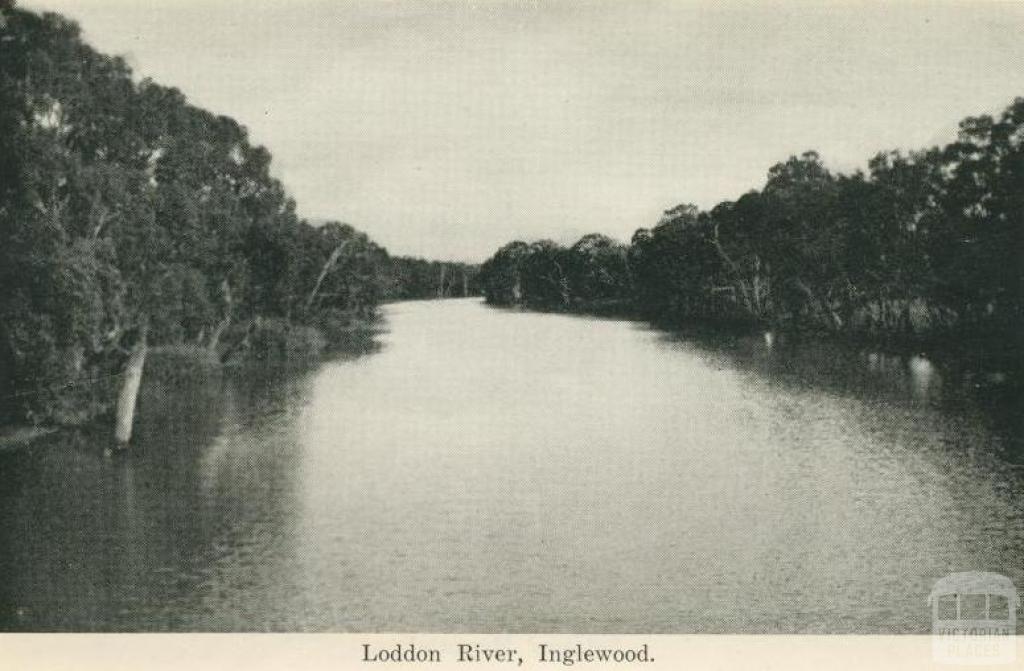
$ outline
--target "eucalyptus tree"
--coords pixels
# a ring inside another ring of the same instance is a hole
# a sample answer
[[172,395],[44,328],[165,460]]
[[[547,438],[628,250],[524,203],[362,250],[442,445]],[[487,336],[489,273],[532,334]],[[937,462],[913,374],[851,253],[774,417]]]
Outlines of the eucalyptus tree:
[[628,247],[605,235],[595,233],[584,236],[569,249],[572,255],[570,284],[574,298],[586,301],[623,299],[631,295],[632,283],[628,261]]
[[651,229],[639,229],[633,236],[629,257],[637,299],[643,312],[661,320],[687,320],[701,315],[709,316],[712,300],[709,288],[714,283],[718,264],[709,242],[709,221],[694,204],[685,203],[665,211],[658,224]]
[[946,147],[942,154],[942,172],[946,179],[938,198],[944,216],[933,228],[929,241],[929,251],[935,260],[939,296],[960,313],[970,325],[1013,331],[1020,327],[1024,276],[1024,98],[1017,98],[996,118],[987,115],[968,118],[961,122],[957,141]]
[[569,306],[572,301],[570,282],[572,267],[575,259],[571,251],[550,240],[542,240],[530,244],[522,261],[520,269],[522,298],[526,304],[537,307],[552,308],[564,308]]
[[[82,40],[77,25],[61,17],[13,9],[7,2],[0,23],[0,221],[0,336],[0,393],[4,398],[3,415],[35,421],[85,421],[115,406],[117,441],[129,441],[134,410],[150,346],[204,348],[212,352],[238,351],[255,330],[276,320],[274,331],[287,339],[291,321],[314,327],[325,310],[368,313],[380,298],[386,281],[387,252],[350,227],[315,228],[299,220],[294,202],[271,172],[271,153],[251,143],[246,129],[232,119],[192,106],[180,91],[145,80],[137,83],[123,60],[98,53]],[[333,254],[324,278],[313,281]],[[343,239],[352,243],[335,253]]]
[[488,302],[501,305],[519,304],[523,297],[523,264],[530,252],[530,246],[521,241],[513,241],[503,246],[491,257],[481,265],[480,272],[481,287]]
[[96,118],[122,111],[131,89],[120,84],[128,72],[122,61],[97,55],[80,43],[77,25],[53,14],[41,16],[7,8],[0,34],[0,76],[3,93],[3,143],[6,148],[0,220],[5,288],[0,297],[0,323],[5,324],[5,357],[13,372],[14,413],[42,422],[54,418],[69,422],[92,402],[90,380],[104,379],[105,355],[118,344],[124,290],[109,232],[110,223],[147,209],[137,162],[112,165],[107,156],[130,157],[138,140],[134,133],[116,133],[110,124]]

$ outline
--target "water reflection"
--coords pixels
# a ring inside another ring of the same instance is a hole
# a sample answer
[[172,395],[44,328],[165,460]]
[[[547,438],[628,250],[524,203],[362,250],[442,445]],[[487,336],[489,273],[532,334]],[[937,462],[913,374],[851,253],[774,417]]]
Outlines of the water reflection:
[[916,355],[909,358],[908,367],[911,378],[911,386],[912,394],[915,399],[926,401],[934,398],[941,393],[941,378],[932,362],[922,355]]
[[659,336],[667,343],[694,348],[710,360],[756,373],[760,377],[789,389],[814,388],[868,402],[933,408],[941,414],[969,418],[973,422],[981,423],[996,434],[997,446],[1014,463],[1022,463],[1024,416],[1024,379],[1019,362],[978,357],[963,357],[947,354],[943,359],[920,353],[903,354],[843,345],[774,336],[769,344],[753,337],[718,336],[701,333],[674,334],[666,333]]
[[[232,629],[246,613],[231,609],[226,621],[204,604],[220,600],[211,585],[220,581],[248,582],[247,572],[276,569],[271,559],[285,557],[292,523],[295,466],[300,455],[288,414],[307,400],[302,397],[303,380],[281,375],[256,374],[184,389],[147,385],[141,398],[137,440],[130,453],[114,460],[100,458],[98,450],[56,443],[3,458],[4,523],[0,527],[0,543],[7,548],[3,570],[6,585],[0,627],[9,630],[95,629],[108,630]],[[253,433],[263,436],[263,444],[250,440]]]
[[930,623],[924,599],[934,578],[959,569],[997,570],[1024,584],[1018,559],[1024,552],[1024,477],[1013,438],[1020,435],[1019,400],[1010,371],[1000,383],[957,363],[922,354],[896,355],[774,337],[710,338],[666,334],[632,322],[489,309],[473,301],[389,305],[389,326],[373,356],[339,359],[302,375],[261,368],[188,389],[145,389],[136,446],[124,459],[104,460],[95,447],[56,440],[0,459],[0,629],[15,630],[763,632],[924,632]]

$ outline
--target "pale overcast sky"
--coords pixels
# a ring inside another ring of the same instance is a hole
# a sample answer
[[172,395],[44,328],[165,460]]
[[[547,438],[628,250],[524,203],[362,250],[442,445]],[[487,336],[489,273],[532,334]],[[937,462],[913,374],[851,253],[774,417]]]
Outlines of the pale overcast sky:
[[816,148],[832,168],[854,169],[879,149],[921,147],[951,138],[961,117],[999,110],[1024,91],[1024,2],[731,3],[727,2],[382,2],[315,0],[24,0],[26,8],[55,10],[79,20],[89,41],[102,51],[125,55],[138,74],[182,89],[194,103],[236,118],[275,156],[275,171],[297,200],[301,216],[349,221],[396,253],[480,261],[508,240],[550,238],[567,243],[590,231],[628,240],[635,228],[656,224],[661,211],[686,200],[706,208],[763,185],[767,167],[791,154]]

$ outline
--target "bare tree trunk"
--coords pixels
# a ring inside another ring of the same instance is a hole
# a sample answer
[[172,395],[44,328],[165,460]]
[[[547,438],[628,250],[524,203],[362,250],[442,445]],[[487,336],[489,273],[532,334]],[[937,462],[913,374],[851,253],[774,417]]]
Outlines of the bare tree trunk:
[[568,283],[568,279],[560,264],[556,261],[553,261],[553,264],[558,271],[559,277],[555,283],[558,289],[563,306],[568,306],[570,303],[570,296]]
[[462,282],[463,290],[462,297],[468,297],[468,281],[467,276],[465,270],[463,270],[462,275]]
[[327,275],[336,263],[345,247],[349,244],[350,240],[346,240],[335,248],[325,263],[311,292],[306,302],[305,307],[307,311],[312,307],[318,292],[323,282]]
[[769,302],[770,292],[770,270],[767,263],[762,264],[760,257],[755,254],[754,261],[754,271],[752,292],[753,296],[753,306],[756,311],[756,316],[760,318],[766,315],[770,308]]
[[809,286],[799,277],[795,277],[792,281],[794,286],[805,296],[809,310],[820,320],[827,326],[830,326],[837,331],[841,330],[843,323],[841,318],[829,302],[820,300]]
[[127,448],[131,438],[139,390],[141,383],[148,350],[148,324],[144,323],[140,328],[138,338],[130,353],[123,375],[123,380],[117,404],[116,413],[115,439],[118,447],[122,449]]
[[222,294],[225,301],[225,309],[223,318],[218,324],[212,334],[207,346],[208,350],[215,351],[219,345],[220,340],[226,330],[231,325],[233,306],[233,300],[229,282],[225,279],[221,285]]
[[743,277],[743,274],[739,266],[725,251],[719,240],[718,227],[716,223],[711,241],[719,256],[725,263],[734,276],[734,280],[743,300],[744,307],[748,312],[756,317],[760,316],[752,299],[750,290]]

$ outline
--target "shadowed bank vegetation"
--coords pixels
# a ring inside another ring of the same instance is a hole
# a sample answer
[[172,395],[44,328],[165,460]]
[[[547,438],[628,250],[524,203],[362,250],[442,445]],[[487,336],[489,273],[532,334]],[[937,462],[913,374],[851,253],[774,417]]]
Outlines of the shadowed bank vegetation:
[[0,379],[0,422],[80,424],[117,411],[119,440],[127,441],[146,360],[166,359],[171,365],[150,366],[172,378],[219,367],[223,363],[308,361],[372,322],[382,300],[459,295],[475,292],[475,267],[393,257],[359,230],[334,221],[315,226],[298,217],[294,201],[270,171],[271,153],[250,141],[246,129],[233,119],[190,105],[181,92],[146,79],[137,82],[123,60],[98,53],[82,41],[78,25],[56,14],[37,15],[0,1]]
[[392,262],[393,269],[392,284],[387,294],[388,300],[408,300],[455,297],[477,296],[481,294],[478,276],[479,266],[474,264],[431,261],[414,257],[393,257]]
[[961,122],[958,140],[946,146],[907,154],[895,151],[875,155],[866,171],[846,175],[829,172],[816,152],[807,152],[770,167],[765,187],[703,212],[688,203],[669,209],[654,228],[637,230],[628,246],[598,234],[587,235],[569,249],[549,241],[508,243],[481,267],[481,286],[489,303],[576,311],[613,306],[666,324],[731,326],[805,331],[904,343],[999,339],[1006,349],[1020,352],[1024,279],[1024,98],[1018,98],[998,116],[971,117]]

